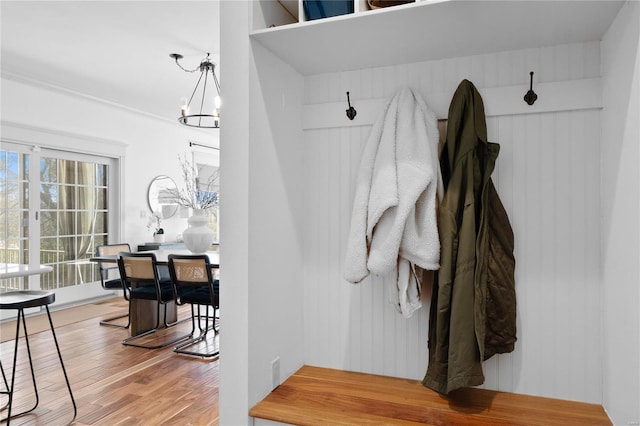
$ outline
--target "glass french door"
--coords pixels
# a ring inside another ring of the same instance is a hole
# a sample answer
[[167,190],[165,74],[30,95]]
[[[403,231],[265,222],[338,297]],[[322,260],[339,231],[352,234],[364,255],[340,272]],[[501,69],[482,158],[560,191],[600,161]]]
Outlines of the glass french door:
[[96,266],[88,260],[95,252],[95,246],[108,242],[111,223],[115,222],[110,206],[113,199],[110,189],[115,183],[113,172],[116,168],[115,160],[103,157],[45,149],[39,149],[3,142],[0,152],[0,226],[0,262],[13,263],[42,264],[52,266],[52,272],[31,277],[0,280],[0,292],[15,289],[35,289],[56,290],[57,301],[71,302],[102,295]]
[[[30,264],[29,249],[29,200],[31,199],[29,182],[30,158],[29,154],[19,147],[7,151],[7,144],[3,142],[0,154],[0,262],[15,264]],[[29,288],[29,281],[27,277],[18,277],[0,280],[0,292]]]

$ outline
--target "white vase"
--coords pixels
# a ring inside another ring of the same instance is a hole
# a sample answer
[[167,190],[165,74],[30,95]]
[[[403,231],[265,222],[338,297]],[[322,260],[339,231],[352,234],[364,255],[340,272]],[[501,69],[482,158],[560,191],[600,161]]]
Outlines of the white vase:
[[164,243],[165,241],[165,234],[156,234],[158,233],[154,234],[154,242],[157,243]]
[[181,235],[186,246],[192,253],[197,254],[204,253],[210,249],[215,237],[214,231],[208,227],[209,219],[206,211],[201,209],[194,209],[193,214],[188,220],[189,226]]

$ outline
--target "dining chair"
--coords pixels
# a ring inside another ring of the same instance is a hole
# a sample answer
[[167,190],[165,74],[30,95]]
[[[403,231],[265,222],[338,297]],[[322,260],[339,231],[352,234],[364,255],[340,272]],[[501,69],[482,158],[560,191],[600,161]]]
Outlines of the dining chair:
[[[170,254],[168,258],[169,272],[171,276],[175,300],[178,305],[191,304],[192,333],[195,334],[197,324],[200,334],[184,342],[174,348],[174,352],[182,354],[203,357],[215,357],[220,353],[214,343],[215,350],[206,352],[187,349],[198,343],[206,341],[209,330],[214,330],[214,337],[218,332],[220,326],[216,327],[217,313],[219,309],[219,280],[213,278],[210,261],[207,255],[184,255]],[[209,308],[213,308],[213,316],[209,317]],[[205,310],[204,316],[201,311],[202,306]],[[201,325],[204,318],[204,327]],[[197,314],[195,309],[197,305]]]
[[[128,287],[123,286],[119,273],[119,269],[116,262],[107,262],[97,261],[99,269],[102,288],[109,291],[122,289],[125,294],[125,300],[127,297]],[[107,244],[96,246],[96,257],[111,256],[116,256],[122,252],[131,252],[129,243],[121,243],[117,244]],[[130,327],[130,310],[125,314],[120,314],[100,321],[100,325],[124,328]],[[126,324],[119,323],[113,321],[127,317]]]
[[148,252],[127,253],[121,252],[117,260],[121,278],[125,286],[129,287],[128,296],[131,312],[131,302],[137,300],[156,301],[155,325],[150,329],[137,334],[121,341],[125,345],[153,349],[163,348],[191,337],[192,333],[185,334],[166,340],[159,344],[146,344],[136,342],[142,338],[157,332],[161,327],[160,317],[163,316],[162,326],[167,329],[180,321],[167,322],[167,304],[174,301],[173,289],[170,283],[160,281],[155,254]]

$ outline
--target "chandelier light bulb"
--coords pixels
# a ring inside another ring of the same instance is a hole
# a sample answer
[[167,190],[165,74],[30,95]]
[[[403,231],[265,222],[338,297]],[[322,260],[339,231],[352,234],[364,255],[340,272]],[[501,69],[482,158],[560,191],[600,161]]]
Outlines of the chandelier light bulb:
[[187,98],[182,97],[180,100],[182,104],[181,109],[181,116],[184,117],[189,114],[189,103],[187,99]]
[[220,109],[221,105],[221,100],[220,96],[216,96],[214,99],[214,105],[216,109],[216,110]]

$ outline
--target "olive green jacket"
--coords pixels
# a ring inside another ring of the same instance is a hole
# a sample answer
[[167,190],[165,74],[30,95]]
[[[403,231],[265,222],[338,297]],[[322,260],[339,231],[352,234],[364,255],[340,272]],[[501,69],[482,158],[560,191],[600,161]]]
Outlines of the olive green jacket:
[[438,220],[441,249],[440,269],[436,275],[431,302],[429,333],[429,365],[422,384],[444,394],[461,387],[481,385],[484,380],[481,362],[498,353],[512,352],[516,338],[516,325],[514,238],[507,214],[497,194],[491,178],[499,151],[499,145],[487,141],[486,125],[482,98],[472,83],[465,79],[459,85],[453,97],[449,111],[446,142],[440,160],[446,194],[440,206]]

